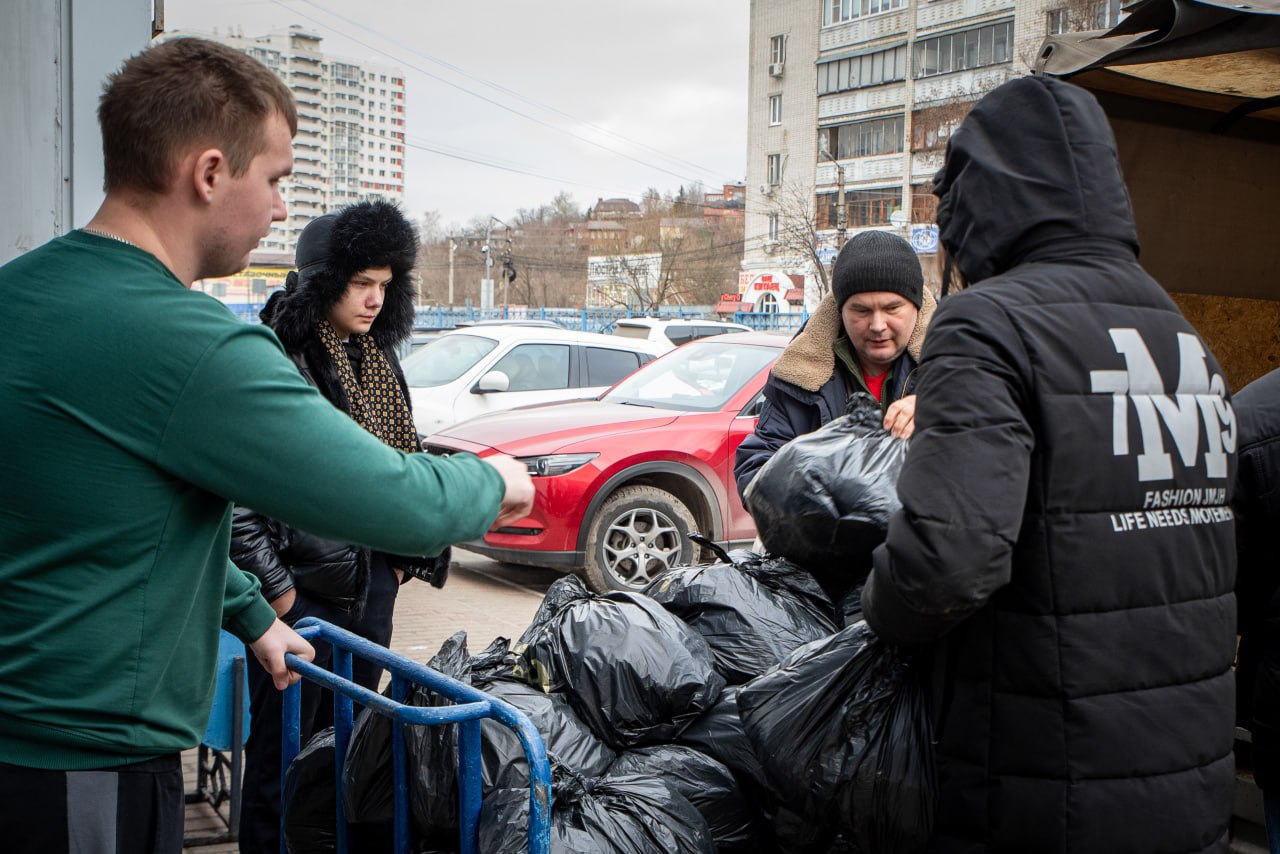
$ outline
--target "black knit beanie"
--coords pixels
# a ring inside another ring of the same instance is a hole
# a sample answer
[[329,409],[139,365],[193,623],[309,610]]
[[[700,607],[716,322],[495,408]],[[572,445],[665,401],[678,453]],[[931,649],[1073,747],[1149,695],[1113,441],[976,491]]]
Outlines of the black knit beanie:
[[833,268],[832,287],[838,307],[842,307],[851,295],[870,292],[889,292],[901,295],[919,308],[923,298],[923,275],[921,266],[909,242],[898,236],[885,231],[863,231],[847,241],[838,254]]

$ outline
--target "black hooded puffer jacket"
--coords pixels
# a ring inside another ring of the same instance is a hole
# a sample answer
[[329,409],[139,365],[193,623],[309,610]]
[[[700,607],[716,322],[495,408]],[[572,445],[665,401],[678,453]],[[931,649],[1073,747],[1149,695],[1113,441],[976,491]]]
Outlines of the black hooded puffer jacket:
[[[350,413],[350,406],[330,358],[315,333],[315,327],[344,293],[352,274],[371,267],[390,266],[393,271],[381,311],[369,331],[398,377],[407,402],[410,394],[398,361],[397,346],[413,332],[415,290],[409,275],[415,264],[418,242],[411,225],[390,205],[382,202],[348,208],[334,226],[330,240],[335,249],[332,263],[310,271],[303,279],[291,272],[286,288],[273,294],[260,314],[263,323],[271,327],[305,379],[341,410]],[[369,571],[371,552],[361,547],[322,538],[287,526],[245,507],[235,507],[230,555],[237,566],[258,576],[264,597],[271,602],[295,586],[312,597],[343,607],[353,607],[361,597]],[[436,559],[393,557],[390,563],[414,576],[430,580],[440,569]]]
[[949,143],[946,165],[935,181],[941,239],[972,287],[942,301],[923,349],[915,432],[898,488],[904,508],[892,521],[861,600],[870,626],[890,642],[912,645],[934,641],[940,794],[935,847],[940,852],[1225,852],[1233,788],[1234,525],[1230,505],[1237,426],[1220,366],[1166,293],[1138,265],[1135,229],[1109,124],[1091,94],[1059,81],[1025,77],[1003,84],[978,103]]
[[1254,780],[1265,792],[1280,789],[1280,556],[1275,548],[1280,517],[1280,369],[1247,384],[1233,400],[1239,421],[1239,461],[1236,490],[1238,575],[1236,589],[1239,602],[1239,632],[1241,636],[1237,674],[1237,720],[1251,731]]

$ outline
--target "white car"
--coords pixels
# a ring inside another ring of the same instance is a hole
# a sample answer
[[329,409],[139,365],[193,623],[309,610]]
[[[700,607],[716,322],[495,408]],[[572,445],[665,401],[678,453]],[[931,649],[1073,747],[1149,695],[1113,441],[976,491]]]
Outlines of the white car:
[[401,362],[410,391],[417,431],[426,436],[473,417],[526,405],[596,397],[623,378],[671,348],[653,342],[562,329],[496,325],[448,331]]
[[688,319],[674,319],[668,320],[641,317],[620,319],[613,322],[604,331],[615,336],[656,342],[670,349],[700,338],[729,333],[753,331],[749,326],[716,320]]

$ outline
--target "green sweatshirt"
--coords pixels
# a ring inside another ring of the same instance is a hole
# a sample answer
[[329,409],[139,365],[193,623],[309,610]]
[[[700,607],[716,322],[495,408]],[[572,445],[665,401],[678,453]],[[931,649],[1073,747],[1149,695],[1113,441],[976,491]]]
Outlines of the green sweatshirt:
[[479,537],[495,520],[504,487],[498,473],[475,457],[405,454],[383,445],[304,382],[269,329],[240,321],[215,299],[187,289],[149,252],[77,231],[0,266],[0,295],[7,319],[5,364],[0,379],[0,762],[65,770],[108,767],[194,747],[205,728],[213,689],[219,625],[247,642],[260,636],[275,618],[252,577],[228,563],[231,503],[239,503],[319,535],[399,554],[435,554],[451,543]]

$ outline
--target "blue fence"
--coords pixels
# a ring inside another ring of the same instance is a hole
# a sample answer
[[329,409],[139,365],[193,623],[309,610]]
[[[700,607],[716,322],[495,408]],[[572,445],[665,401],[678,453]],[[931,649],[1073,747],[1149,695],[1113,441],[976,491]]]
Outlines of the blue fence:
[[[472,307],[439,307],[416,308],[415,328],[419,330],[446,330],[455,328],[458,323],[485,320],[524,319],[553,321],[568,329],[598,333],[615,320],[640,316],[664,319],[699,319],[716,317],[709,306],[680,306],[664,307],[648,312],[637,312],[621,309],[530,308],[512,312],[503,307],[480,309]],[[762,331],[797,331],[808,318],[807,312],[785,313],[761,312],[735,312],[729,320]],[[245,320],[256,322],[262,304],[228,304],[228,308]]]

